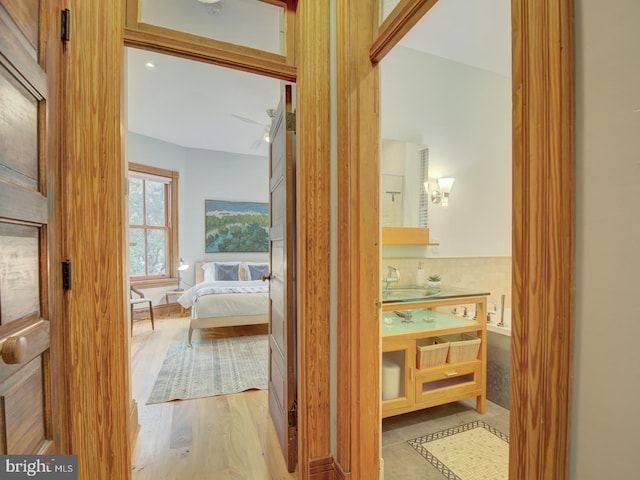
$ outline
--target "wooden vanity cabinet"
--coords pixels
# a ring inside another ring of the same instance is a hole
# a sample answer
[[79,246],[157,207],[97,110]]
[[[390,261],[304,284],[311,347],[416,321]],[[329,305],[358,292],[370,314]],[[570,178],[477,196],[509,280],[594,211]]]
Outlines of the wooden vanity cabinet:
[[[486,413],[486,322],[462,318],[437,312],[438,318],[449,317],[430,326],[416,319],[415,325],[408,325],[403,332],[391,332],[382,327],[382,356],[392,360],[401,367],[400,375],[401,379],[398,395],[382,400],[382,417],[387,417],[447,403],[471,397],[476,397],[476,410],[480,413]],[[421,369],[417,368],[417,342],[422,339],[463,333],[469,333],[480,339],[477,357],[471,360],[457,363],[446,363],[428,368]],[[383,313],[396,310],[433,309],[439,306],[476,304],[477,319],[486,319],[486,296],[468,297],[469,298],[439,299],[414,302],[383,303]],[[383,390],[385,369],[383,360]]]

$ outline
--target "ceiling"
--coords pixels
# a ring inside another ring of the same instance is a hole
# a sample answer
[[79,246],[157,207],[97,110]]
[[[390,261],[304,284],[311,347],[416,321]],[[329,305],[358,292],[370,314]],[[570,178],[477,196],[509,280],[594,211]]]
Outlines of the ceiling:
[[[279,97],[279,80],[137,49],[126,48],[127,92],[126,96],[127,126],[129,131],[189,148],[224,151],[243,154],[265,156],[269,153],[267,143],[261,140],[265,127],[271,121],[266,110],[276,108]],[[510,0],[440,0],[403,39],[400,45],[498,73],[510,77]],[[231,23],[231,6],[234,2],[247,3],[253,0],[223,0],[219,1],[220,11],[213,14],[203,13],[204,5],[195,0],[183,0],[180,4],[188,1],[202,29],[203,21],[218,25]],[[273,45],[273,29],[262,29],[269,42]],[[177,18],[168,6],[162,13],[167,18]],[[253,42],[261,42],[256,28],[246,28],[254,34]],[[176,5],[169,0],[163,0],[163,5]],[[156,68],[150,69],[145,65],[150,61]]]

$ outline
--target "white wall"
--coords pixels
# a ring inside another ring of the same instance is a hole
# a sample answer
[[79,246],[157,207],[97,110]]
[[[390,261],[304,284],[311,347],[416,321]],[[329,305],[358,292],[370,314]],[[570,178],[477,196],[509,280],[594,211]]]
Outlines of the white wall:
[[430,254],[452,257],[511,256],[511,79],[501,75],[403,47],[396,46],[381,62],[381,137],[427,145],[429,149],[429,173],[431,178],[450,176],[456,177],[448,208],[430,204],[429,223],[432,240],[442,245]]
[[[127,161],[178,171],[180,175],[179,182],[179,243],[180,257],[192,267],[183,273],[182,278],[188,284],[194,284],[194,262],[204,260],[224,260],[232,258],[253,261],[268,261],[268,253],[225,254],[225,253],[205,254],[204,221],[204,204],[206,199],[265,202],[269,202],[268,179],[268,158],[264,157],[186,148],[144,136],[129,132],[127,138]],[[172,288],[146,290],[145,294],[153,299],[154,304],[164,303],[165,299],[163,292]]]
[[603,478],[638,478],[637,456],[640,421],[636,400],[640,397],[640,378],[637,371],[640,333],[640,253],[640,216],[638,212],[638,186],[640,182],[640,40],[640,3],[636,0],[618,0],[611,2],[575,0],[576,112],[576,270],[574,352],[570,450],[570,478],[576,480],[599,480]]

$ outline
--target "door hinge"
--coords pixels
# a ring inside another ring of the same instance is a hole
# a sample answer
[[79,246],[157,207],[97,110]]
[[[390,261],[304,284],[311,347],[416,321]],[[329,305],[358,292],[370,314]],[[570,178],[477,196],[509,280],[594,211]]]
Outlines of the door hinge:
[[72,279],[71,276],[71,260],[67,259],[62,261],[62,286],[64,290],[71,290]]
[[287,131],[291,131],[296,132],[296,116],[295,112],[287,112],[286,117],[286,127]]
[[291,409],[289,410],[288,415],[288,426],[290,427],[297,428],[297,404],[295,401]]
[[61,11],[61,39],[67,43],[70,39],[70,9],[65,9]]

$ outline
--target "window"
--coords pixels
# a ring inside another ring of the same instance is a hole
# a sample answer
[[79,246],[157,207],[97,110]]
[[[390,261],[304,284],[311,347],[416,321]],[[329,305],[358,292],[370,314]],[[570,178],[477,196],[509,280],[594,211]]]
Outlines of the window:
[[177,231],[177,190],[178,172],[130,163],[129,169],[129,275],[136,284],[143,282],[153,286],[167,284],[176,277],[178,260]]

